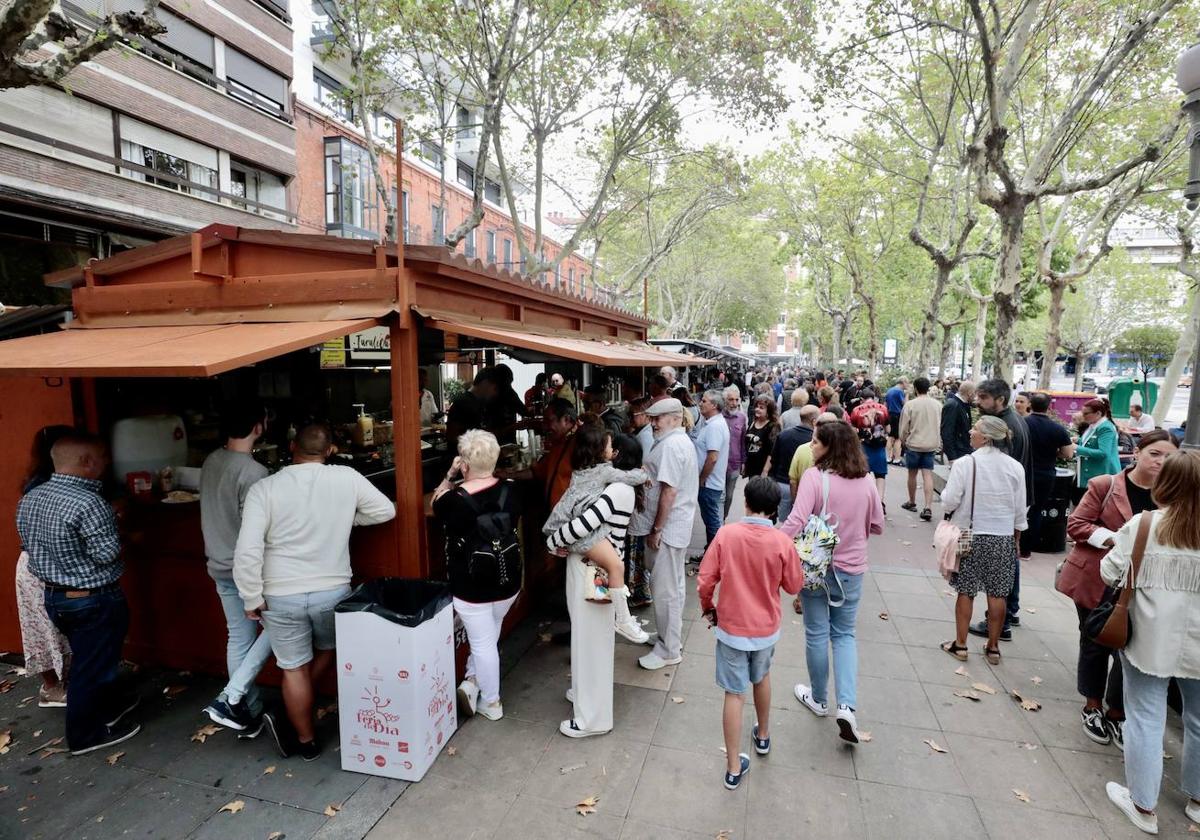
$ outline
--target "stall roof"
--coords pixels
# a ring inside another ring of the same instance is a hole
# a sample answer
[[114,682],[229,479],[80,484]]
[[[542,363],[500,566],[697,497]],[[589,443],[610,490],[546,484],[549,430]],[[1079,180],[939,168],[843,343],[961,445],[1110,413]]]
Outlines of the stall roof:
[[707,357],[712,358],[726,357],[735,361],[750,364],[755,362],[753,357],[736,350],[696,339],[674,338],[667,339],[649,339],[649,343],[661,348],[674,347],[680,348],[679,352],[690,351],[694,354],[703,354]]
[[562,357],[603,366],[622,367],[650,367],[668,365],[704,365],[715,364],[710,360],[656,349],[641,342],[611,341],[574,335],[534,331],[527,328],[520,330],[481,321],[473,321],[447,314],[434,312],[420,312],[430,326],[449,333],[466,335],[514,347],[523,348],[555,357]]
[[157,327],[131,327],[100,329],[72,329],[0,342],[0,374],[51,377],[207,377],[298,350],[379,324],[376,319],[336,321]]

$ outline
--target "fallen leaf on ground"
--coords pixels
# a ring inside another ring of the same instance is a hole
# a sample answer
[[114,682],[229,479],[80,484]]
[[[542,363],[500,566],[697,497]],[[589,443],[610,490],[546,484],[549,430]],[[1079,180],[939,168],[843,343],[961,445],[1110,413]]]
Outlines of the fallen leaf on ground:
[[115,766],[126,753],[123,751],[112,754],[106,757],[106,763],[110,766]]
[[543,643],[547,643],[551,642],[552,638],[552,634],[548,632],[544,632],[539,634],[539,641]]
[[1012,791],[1016,798],[1021,801],[1026,803],[1030,802],[1030,798],[1028,794],[1021,790],[1013,788]]
[[931,739],[926,739],[922,742],[927,745],[934,751],[938,753],[945,753],[948,751]]
[[0,693],[7,693],[13,689],[16,685],[15,681],[9,680],[0,681]]
[[714,840],[731,840],[731,829],[726,829],[718,832]]
[[6,672],[7,674],[22,677],[27,675],[27,670],[23,667],[14,667]]
[[102,823],[105,817],[102,813],[101,815],[97,816],[96,821],[98,823]]
[[9,787],[8,785],[2,785],[4,786],[0,786],[0,793],[4,793],[8,791]]
[[906,546],[910,546],[914,543],[910,542],[912,541],[902,540],[902,545]]
[[998,692],[989,685],[979,682],[974,682],[971,687],[976,690],[983,692],[990,695],[994,695]]
[[1017,690],[1011,691],[1011,695],[1020,705],[1025,711],[1039,711],[1042,707],[1040,703],[1031,699],[1025,699]]
[[[45,749],[56,746],[62,743],[64,739],[63,735],[48,741],[28,751],[28,756]],[[1,736],[4,733],[0,733]]]
[[1030,681],[1036,685],[1040,685],[1044,679],[1039,676],[1032,676]]
[[1189,833],[1200,833],[1200,829],[1194,824],[1190,824],[1188,829]]
[[681,704],[685,702],[685,698],[678,696],[672,696],[672,702],[677,704]]
[[168,685],[163,690],[163,694],[170,699],[178,696],[187,690],[187,687],[182,685]]
[[871,732],[867,731],[859,731],[859,737],[860,741],[864,742],[868,742],[872,741],[872,736]]
[[976,702],[980,702],[981,698],[979,694],[972,690],[957,690],[953,692],[954,696],[970,700]]
[[966,667],[965,666],[961,666],[956,669],[954,673],[960,676],[969,677],[970,675]]
[[191,741],[196,742],[205,743],[208,737],[216,734],[220,731],[220,727],[214,724],[207,724],[196,731],[191,737]]
[[879,618],[883,620],[889,620],[889,613],[885,611],[879,614]]
[[11,730],[0,731],[0,754],[5,754],[9,751],[10,745],[12,741]]
[[1037,613],[1037,609],[1033,607],[1028,607],[1025,611],[1031,614],[1035,614]]
[[270,765],[264,769],[262,775],[273,774],[276,770],[276,765]]
[[18,704],[18,708],[23,708],[36,698],[33,696],[29,696],[21,699]]
[[574,764],[560,767],[560,774],[566,774],[583,768],[587,766],[586,763],[582,763],[578,764]]
[[333,817],[341,810],[341,804],[331,803],[323,810],[324,816]]
[[317,720],[321,720],[326,716],[337,713],[338,709],[337,703],[331,703],[324,707],[318,708],[316,712],[316,716]]
[[1038,745],[1027,742],[1021,742],[1017,745],[1021,748],[1032,751],[1038,749]]
[[41,736],[43,732],[43,730],[39,729],[40,730],[36,730],[32,733],[32,737],[36,738]]
[[283,840],[286,836],[284,832],[276,831],[268,835],[267,840]]
[[66,753],[70,750],[60,747],[51,747],[41,751],[39,755],[39,759],[45,759],[53,755]]
[[290,771],[285,771],[285,778],[293,778],[293,773]]
[[596,806],[600,797],[597,795],[592,795],[582,800],[576,804],[576,810],[578,815],[585,816],[589,814],[596,813]]
[[244,809],[246,803],[242,800],[235,800],[228,803],[221,808],[218,813],[227,812],[234,814],[238,813]]

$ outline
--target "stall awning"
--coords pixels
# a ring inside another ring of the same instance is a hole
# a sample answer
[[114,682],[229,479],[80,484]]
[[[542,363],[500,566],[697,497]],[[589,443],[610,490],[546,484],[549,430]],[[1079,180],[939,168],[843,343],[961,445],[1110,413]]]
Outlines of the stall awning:
[[600,338],[585,338],[578,335],[561,335],[532,331],[528,328],[520,330],[433,313],[423,313],[428,325],[444,332],[470,336],[513,347],[531,350],[553,357],[567,358],[603,366],[618,367],[639,367],[707,365],[715,363],[711,360],[656,349],[647,344],[604,340]]
[[129,327],[98,329],[74,329],[0,342],[0,376],[85,377],[206,377],[305,348],[377,325],[376,319],[333,321],[161,327]]

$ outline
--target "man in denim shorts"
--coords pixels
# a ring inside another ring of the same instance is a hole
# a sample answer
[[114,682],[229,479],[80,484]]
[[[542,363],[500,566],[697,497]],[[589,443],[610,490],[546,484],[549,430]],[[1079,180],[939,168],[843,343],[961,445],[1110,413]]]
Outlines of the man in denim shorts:
[[283,758],[298,751],[306,761],[316,760],[320,752],[315,740],[313,717],[313,684],[331,663],[335,646],[333,607],[350,593],[351,568],[348,543],[352,526],[381,523],[395,518],[395,505],[354,468],[324,464],[332,450],[330,432],[325,425],[311,424],[302,429],[293,443],[293,464],[251,486],[246,498],[234,558],[233,576],[249,618],[262,621],[269,635],[271,647],[283,675],[283,694],[287,719],[268,712],[262,717]]
[[[772,518],[780,502],[780,492],[774,480],[759,475],[748,480],[745,491],[745,517],[741,522],[725,525],[719,530],[704,557],[698,575],[698,591],[702,612],[711,625],[716,625],[716,682],[725,692],[723,722],[728,766],[724,778],[725,788],[735,790],[751,766],[747,753],[739,753],[742,713],[747,692],[752,687],[757,721],[751,733],[756,753],[768,755],[771,744],[769,725],[770,690],[769,671],[781,624],[780,589],[791,595],[798,593],[805,579],[793,541],[773,526]],[[719,603],[714,603],[714,593],[719,584]]]

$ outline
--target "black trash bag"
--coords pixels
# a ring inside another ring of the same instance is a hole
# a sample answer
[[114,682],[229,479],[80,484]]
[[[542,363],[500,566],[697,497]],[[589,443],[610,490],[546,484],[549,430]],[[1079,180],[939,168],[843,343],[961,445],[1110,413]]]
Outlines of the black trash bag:
[[409,627],[415,627],[431,619],[452,601],[449,583],[441,581],[389,577],[375,579],[362,584],[336,606],[336,613],[369,612],[396,624]]

